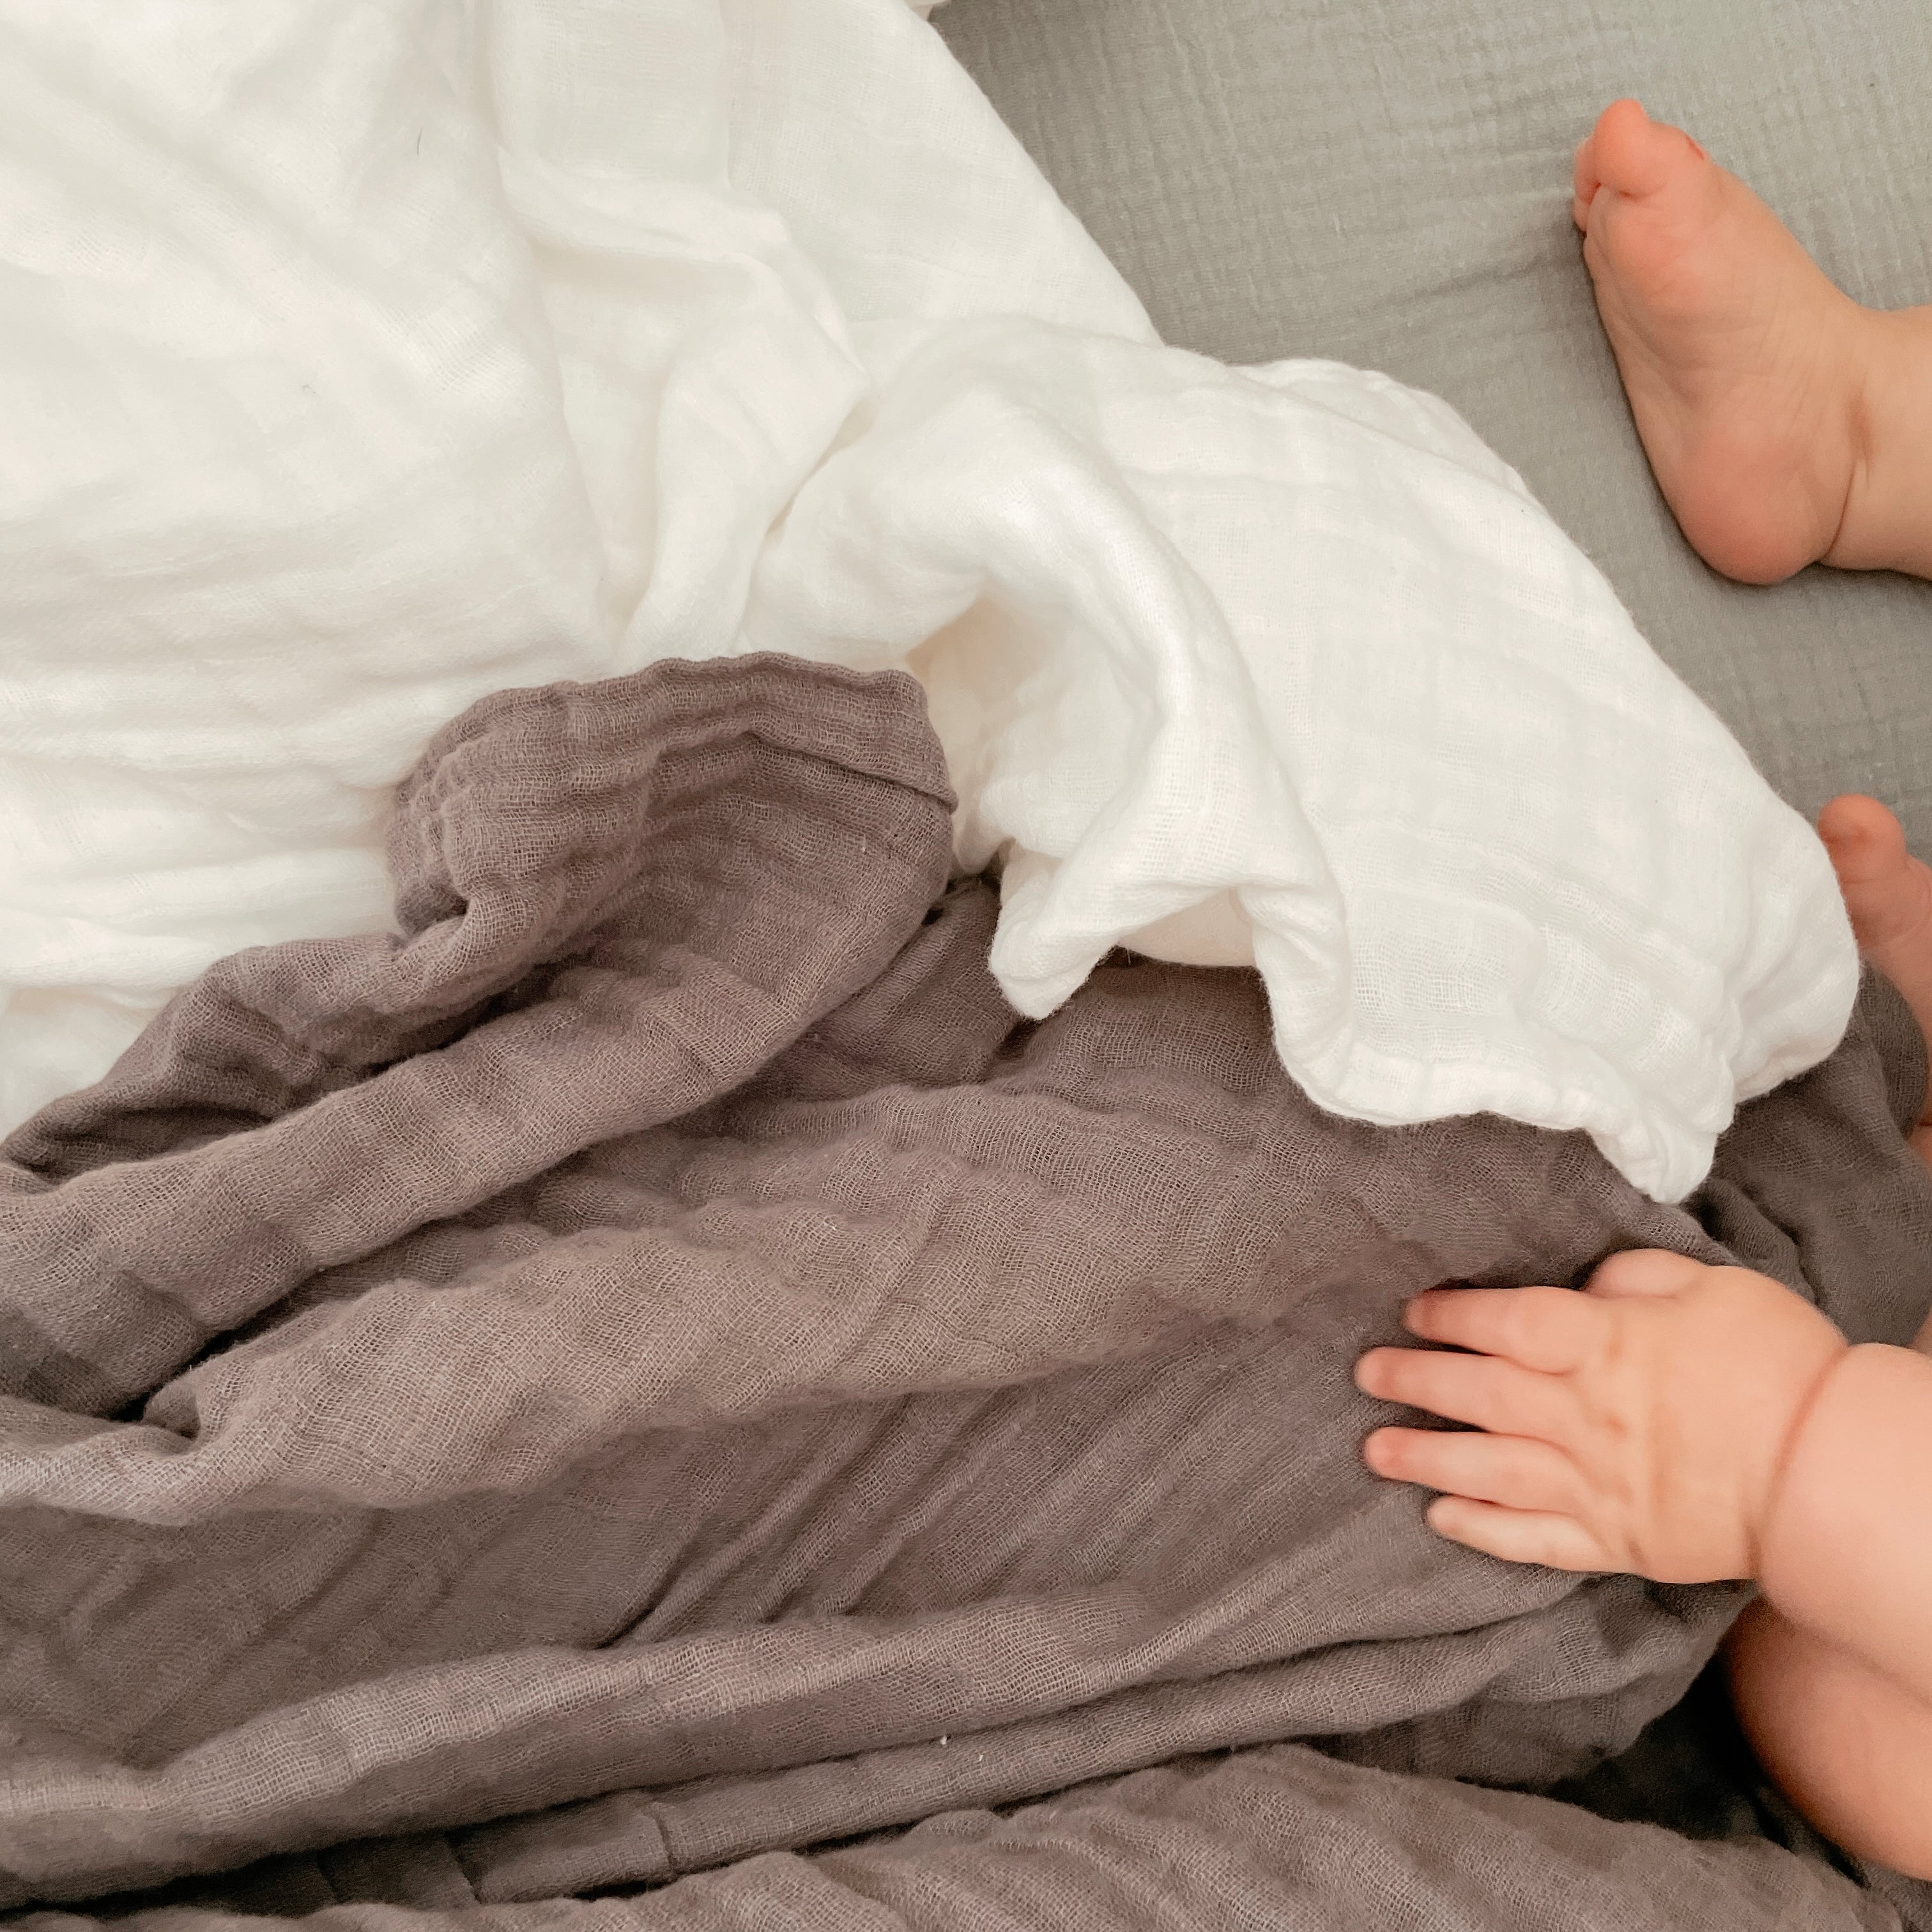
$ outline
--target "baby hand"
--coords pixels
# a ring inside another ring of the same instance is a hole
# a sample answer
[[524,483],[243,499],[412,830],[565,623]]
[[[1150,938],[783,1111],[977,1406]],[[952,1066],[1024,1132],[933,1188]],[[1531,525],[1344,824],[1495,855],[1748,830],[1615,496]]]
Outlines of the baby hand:
[[1473,1425],[1479,1433],[1384,1427],[1367,1438],[1364,1459],[1377,1474],[1443,1492],[1427,1513],[1430,1526],[1446,1538],[1508,1560],[1593,1572],[1628,1571],[1668,1583],[1751,1577],[1786,1453],[1811,1396],[1848,1345],[1834,1324],[1810,1304],[1769,1278],[1738,1268],[1709,1267],[1661,1250],[1616,1255],[1597,1270],[1582,1294],[1551,1287],[1430,1291],[1410,1304],[1403,1320],[1412,1334],[1470,1353],[1378,1348],[1361,1358],[1354,1378],[1365,1394]]

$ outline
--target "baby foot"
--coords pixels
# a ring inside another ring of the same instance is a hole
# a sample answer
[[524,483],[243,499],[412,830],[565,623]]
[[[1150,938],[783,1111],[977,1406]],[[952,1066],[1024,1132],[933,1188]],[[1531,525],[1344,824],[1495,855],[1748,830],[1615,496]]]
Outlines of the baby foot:
[[1775,583],[1814,560],[1857,562],[1834,556],[1862,455],[1868,326],[1881,320],[1839,292],[1766,206],[1680,130],[1651,122],[1638,102],[1625,99],[1606,109],[1576,154],[1574,211],[1602,316],[1654,473],[1688,540],[1717,570],[1749,583]]
[[[1910,854],[1897,818],[1876,800],[1851,794],[1832,800],[1820,815],[1818,830],[1832,858],[1860,950],[1903,994],[1932,1047],[1932,868]],[[1932,1164],[1932,1091],[1929,1091],[1925,1110],[1912,1139],[1914,1148]]]

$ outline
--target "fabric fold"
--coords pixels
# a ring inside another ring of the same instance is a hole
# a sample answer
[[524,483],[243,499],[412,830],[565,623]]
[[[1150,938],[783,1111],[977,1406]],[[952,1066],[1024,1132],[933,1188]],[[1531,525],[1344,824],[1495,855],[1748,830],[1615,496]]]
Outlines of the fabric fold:
[[1846,1023],[1858,966],[1825,852],[1710,713],[1648,651],[1603,578],[1452,410],[1382,376],[1306,360],[1237,370],[1161,346],[1142,307],[931,30],[895,0],[424,0],[345,14],[328,0],[211,0],[190,34],[129,28],[114,0],[80,0],[58,14],[0,8],[0,253],[22,267],[8,311],[0,706],[0,1124],[100,1075],[169,993],[238,947],[368,931],[386,911],[380,851],[396,786],[439,727],[489,690],[765,649],[921,679],[950,766],[961,866],[1000,870],[994,977],[1030,1017],[1055,1012],[1112,947],[1260,971],[1284,1066],[1330,1112],[1386,1125],[1486,1112],[1589,1136],[1621,1172],[1659,1200],[1688,1195],[1738,1104],[1821,1060]]
[[1622,1179],[1588,1141],[1487,1116],[1388,1130],[1319,1108],[1282,1069],[1258,976],[1114,955],[1047,1019],[1016,1014],[988,970],[997,890],[950,872],[951,796],[912,680],[755,656],[490,696],[445,732],[404,785],[393,839],[398,932],[240,953],[184,994],[108,1080],[29,1123],[0,1163],[0,1910],[417,1835],[424,1861],[506,1868],[645,1819],[644,1863],[602,1882],[645,1882],[1212,1752],[1301,1737],[1384,1774],[1537,1786],[1586,1772],[1679,1699],[1737,1610],[1742,1594],[1499,1565],[1432,1536],[1415,1495],[1370,1476],[1358,1445],[1378,1417],[1348,1372],[1414,1292],[1442,1280],[1575,1282],[1609,1251],[1652,1245],[1769,1269],[1862,1340],[1905,1340],[1932,1303],[1932,1182],[1899,1129],[1925,1052],[1895,992],[1873,979],[1836,1054],[1743,1111],[1690,1209],[1664,1207]]

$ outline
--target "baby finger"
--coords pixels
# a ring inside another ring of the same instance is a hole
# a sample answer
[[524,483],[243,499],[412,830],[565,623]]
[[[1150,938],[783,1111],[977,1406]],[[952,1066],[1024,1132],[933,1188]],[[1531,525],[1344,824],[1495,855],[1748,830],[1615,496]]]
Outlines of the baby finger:
[[1428,1340],[1504,1358],[1544,1373],[1562,1373],[1576,1368],[1587,1357],[1603,1326],[1603,1311],[1583,1296],[1550,1286],[1508,1289],[1446,1288],[1431,1290],[1412,1300],[1403,1312],[1403,1323],[1411,1333]]
[[1492,1357],[1452,1352],[1384,1348],[1370,1351],[1358,1362],[1355,1378],[1358,1387],[1370,1395],[1504,1436],[1525,1436],[1567,1445],[1574,1426],[1574,1400],[1562,1381]]
[[1593,1536],[1580,1522],[1562,1515],[1515,1510],[1486,1502],[1444,1495],[1430,1504],[1426,1514],[1430,1528],[1447,1539],[1506,1561],[1541,1565],[1560,1570],[1591,1573],[1614,1568]]
[[1580,1479],[1568,1458],[1548,1444],[1518,1437],[1390,1427],[1372,1432],[1364,1444],[1364,1459],[1370,1469],[1390,1479],[1522,1510],[1570,1514],[1579,1502]]

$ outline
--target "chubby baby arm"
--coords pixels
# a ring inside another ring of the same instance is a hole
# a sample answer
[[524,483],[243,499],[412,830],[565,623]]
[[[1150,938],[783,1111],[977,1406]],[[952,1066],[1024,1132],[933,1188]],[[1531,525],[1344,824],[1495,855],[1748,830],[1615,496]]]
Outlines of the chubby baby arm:
[[1849,1850],[1917,1877],[1932,1879],[1932,1361],[1912,1351],[1871,1346],[1851,1350],[1828,1378],[1797,1430],[1763,1542],[1759,1578],[1766,1596],[1741,1622],[1726,1649],[1732,1690],[1741,1724],[1770,1774],[1814,1824]]
[[1404,1318],[1415,1334],[1466,1352],[1379,1349],[1364,1358],[1357,1378],[1366,1392],[1471,1424],[1481,1434],[1390,1428],[1370,1437],[1364,1455],[1378,1473],[1440,1490],[1430,1520],[1441,1534],[1499,1556],[1584,1571],[1628,1570],[1671,1582],[1755,1577],[1769,1601],[1742,1628],[1731,1657],[1741,1714],[1768,1766],[1808,1815],[1849,1847],[1914,1874],[1932,1869],[1932,1360],[1900,1349],[1851,1348],[1820,1311],[1766,1276],[1647,1252],[1613,1257],[1580,1294],[1552,1288],[1438,1291],[1418,1299]]
[[1772,1778],[1813,1825],[1845,1849],[1916,1878],[1932,1878],[1932,1706],[1847,1649],[1794,1624],[1762,1597],[1740,1618],[1725,1647],[1727,1670],[1739,1723]]

